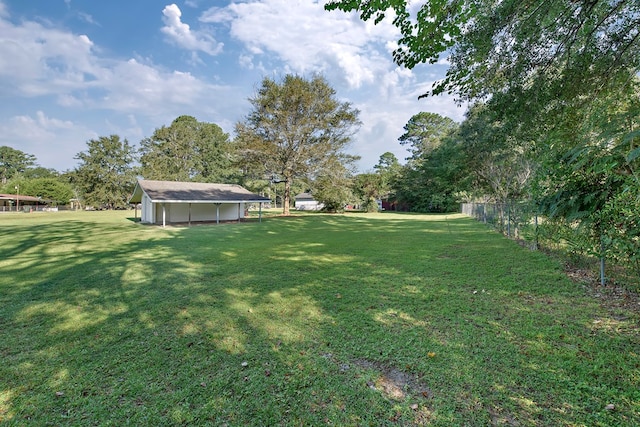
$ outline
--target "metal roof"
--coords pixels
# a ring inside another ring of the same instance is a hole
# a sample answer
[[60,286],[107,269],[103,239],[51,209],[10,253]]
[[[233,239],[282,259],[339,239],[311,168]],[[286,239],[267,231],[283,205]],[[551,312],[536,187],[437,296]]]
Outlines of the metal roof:
[[0,200],[14,200],[14,202],[17,198],[20,202],[26,201],[37,202],[42,202],[42,200],[38,197],[29,196],[23,195],[18,195],[14,194],[0,194]]
[[143,191],[153,202],[176,203],[249,203],[270,202],[269,198],[252,193],[240,185],[232,184],[203,183],[193,182],[161,181],[151,180],[139,180],[129,201],[131,203],[141,203]]

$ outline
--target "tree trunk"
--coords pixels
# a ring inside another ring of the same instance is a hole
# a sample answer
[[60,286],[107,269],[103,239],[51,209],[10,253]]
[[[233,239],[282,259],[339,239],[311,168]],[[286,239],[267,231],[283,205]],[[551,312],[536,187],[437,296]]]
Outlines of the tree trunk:
[[290,204],[291,194],[290,196],[291,190],[291,180],[292,179],[288,178],[285,181],[285,186],[283,200],[283,215],[287,216],[290,215]]

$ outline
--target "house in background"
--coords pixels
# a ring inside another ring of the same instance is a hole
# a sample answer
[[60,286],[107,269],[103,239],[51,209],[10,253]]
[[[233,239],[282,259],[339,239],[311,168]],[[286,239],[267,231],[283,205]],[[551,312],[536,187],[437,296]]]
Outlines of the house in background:
[[0,194],[0,211],[15,211],[20,210],[24,212],[29,212],[33,210],[39,210],[37,209],[45,204],[39,197],[37,197],[15,194]]
[[232,184],[222,184],[145,180],[139,180],[128,203],[141,204],[141,222],[153,224],[181,223],[202,222],[239,221],[245,217],[245,212],[250,204],[257,203],[260,207],[260,219],[262,203],[269,203],[270,199],[250,192],[241,186]]
[[298,210],[320,210],[324,207],[323,203],[316,201],[310,193],[301,193],[296,195],[294,199],[294,207]]

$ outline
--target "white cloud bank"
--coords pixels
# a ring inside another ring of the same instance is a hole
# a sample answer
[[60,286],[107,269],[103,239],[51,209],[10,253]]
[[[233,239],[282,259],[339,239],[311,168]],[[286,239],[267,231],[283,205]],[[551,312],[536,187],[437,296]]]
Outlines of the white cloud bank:
[[181,21],[182,12],[176,4],[170,4],[165,7],[162,12],[165,26],[161,28],[162,32],[169,37],[170,41],[174,43],[178,46],[191,51],[201,51],[210,55],[214,56],[221,52],[223,48],[223,43],[216,42],[214,38],[207,33],[192,31],[189,25]]

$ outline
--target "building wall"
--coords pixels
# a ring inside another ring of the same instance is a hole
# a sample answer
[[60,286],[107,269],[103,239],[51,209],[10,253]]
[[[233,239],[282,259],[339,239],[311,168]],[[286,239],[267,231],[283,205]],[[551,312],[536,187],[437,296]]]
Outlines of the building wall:
[[[165,223],[180,223],[189,221],[189,209],[191,209],[191,216],[190,220],[193,222],[204,222],[202,221],[212,222],[216,221],[217,217],[218,208],[215,203],[166,203],[164,206]],[[219,204],[219,215],[218,219],[221,221],[230,221],[237,220],[244,217],[244,203],[227,203],[225,204]],[[153,222],[159,225],[163,223],[163,203],[152,204],[155,212],[151,213],[152,221],[146,221],[146,215],[142,215],[142,222]]]
[[146,223],[154,223],[155,215],[155,206],[145,192],[143,193],[141,205],[141,222]]
[[318,202],[319,201],[311,200],[303,200],[299,201],[295,201],[294,204],[296,209],[299,210],[319,210],[323,208],[324,206],[323,204]]

